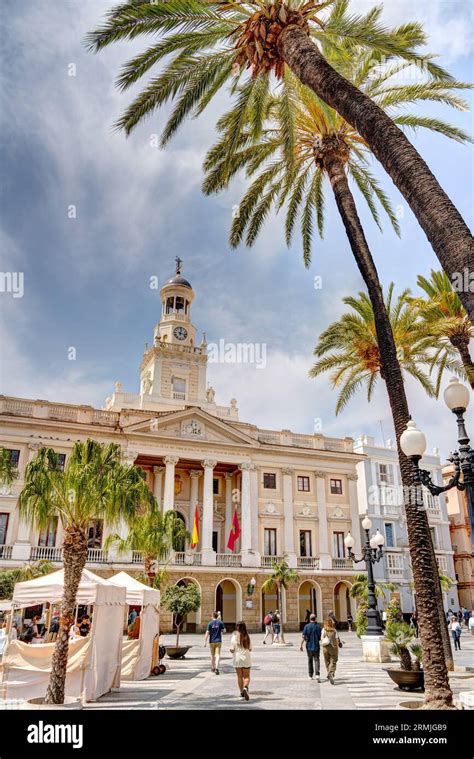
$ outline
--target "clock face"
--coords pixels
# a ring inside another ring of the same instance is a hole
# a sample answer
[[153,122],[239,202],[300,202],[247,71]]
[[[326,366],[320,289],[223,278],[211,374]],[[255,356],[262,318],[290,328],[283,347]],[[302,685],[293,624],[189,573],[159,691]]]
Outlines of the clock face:
[[180,340],[184,340],[187,338],[188,334],[187,330],[183,327],[181,326],[177,326],[179,327],[175,327],[173,333],[176,339]]

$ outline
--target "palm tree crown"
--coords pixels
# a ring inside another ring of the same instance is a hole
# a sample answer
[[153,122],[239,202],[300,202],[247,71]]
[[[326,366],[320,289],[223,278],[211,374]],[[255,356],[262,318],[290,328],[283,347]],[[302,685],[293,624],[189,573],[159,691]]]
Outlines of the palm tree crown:
[[[319,359],[310,371],[310,377],[316,377],[325,372],[332,371],[331,380],[334,388],[341,388],[336,407],[336,413],[340,412],[355,393],[365,385],[367,389],[367,397],[370,401],[379,376],[383,376],[382,361],[376,335],[374,312],[368,296],[361,291],[357,297],[343,297],[343,302],[352,309],[341,316],[339,320],[331,324],[320,336],[313,354]],[[445,367],[452,368],[455,362],[447,356],[442,362],[432,356],[432,340],[419,330],[416,310],[409,298],[409,290],[404,290],[395,302],[393,296],[394,284],[390,283],[386,300],[386,306],[391,324],[400,364],[406,372],[417,379],[430,396],[436,396],[436,390],[429,377],[420,367],[426,367],[430,372],[435,365],[442,371]],[[440,387],[438,378],[435,387]]]
[[[324,177],[328,172],[329,162],[336,160],[341,164],[364,198],[376,223],[381,227],[377,201],[388,216],[395,231],[399,234],[399,225],[390,201],[371,171],[369,164],[370,152],[366,143],[354,128],[305,86],[285,67],[283,84],[273,92],[266,90],[247,104],[245,124],[240,123],[241,103],[238,99],[235,107],[218,122],[220,138],[208,153],[204,166],[207,173],[202,189],[208,194],[225,188],[236,173],[245,168],[247,176],[254,178],[239,204],[239,213],[234,216],[229,243],[234,247],[241,243],[245,232],[247,246],[254,243],[272,206],[277,210],[286,208],[286,243],[290,245],[296,221],[299,215],[305,265],[309,265],[311,258],[311,246],[315,223],[322,238],[324,229]],[[362,55],[347,43],[342,43],[337,53],[329,52],[328,57],[332,66],[355,84],[391,115],[395,123],[410,129],[426,128],[461,142],[469,141],[470,137],[461,130],[440,119],[407,112],[404,108],[410,103],[427,101],[442,102],[461,110],[467,110],[467,102],[454,92],[471,86],[458,81],[425,79],[414,84],[400,84],[398,77],[410,64],[391,57],[379,73],[380,56],[372,52]],[[248,85],[239,90],[242,100],[246,102]]]

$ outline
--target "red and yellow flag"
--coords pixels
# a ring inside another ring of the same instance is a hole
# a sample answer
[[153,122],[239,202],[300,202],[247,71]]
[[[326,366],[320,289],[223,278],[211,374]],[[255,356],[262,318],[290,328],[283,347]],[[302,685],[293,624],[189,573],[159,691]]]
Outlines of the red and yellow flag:
[[193,528],[191,538],[191,548],[195,548],[198,544],[199,540],[199,519],[198,506],[196,503]]
[[240,528],[237,512],[235,509],[232,523],[228,541],[227,546],[231,551],[234,551],[235,545],[241,533]]

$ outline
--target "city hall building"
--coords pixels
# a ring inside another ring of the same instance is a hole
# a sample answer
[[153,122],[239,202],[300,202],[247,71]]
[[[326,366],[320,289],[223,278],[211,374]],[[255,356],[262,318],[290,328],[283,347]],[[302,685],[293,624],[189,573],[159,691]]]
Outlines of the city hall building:
[[[308,609],[316,612],[319,621],[332,609],[342,623],[355,608],[348,594],[355,574],[365,569],[363,565],[356,566],[345,556],[344,538],[350,530],[356,540],[355,553],[360,554],[360,522],[357,489],[357,465],[365,456],[354,452],[352,438],[332,438],[319,434],[296,434],[288,430],[261,429],[253,423],[240,421],[236,399],[231,399],[228,406],[218,405],[206,378],[209,348],[204,338],[198,342],[190,313],[195,294],[190,283],[182,276],[178,259],[176,274],[161,289],[162,312],[150,345],[146,345],[140,368],[139,393],[125,392],[119,382],[101,410],[88,406],[0,396],[0,445],[9,450],[20,475],[11,488],[0,489],[0,567],[13,568],[32,560],[47,559],[59,567],[61,560],[62,527],[55,522],[39,533],[20,521],[16,504],[27,464],[41,446],[52,447],[66,460],[75,441],[89,439],[121,445],[124,460],[144,469],[149,486],[164,510],[174,509],[191,532],[196,505],[199,511],[199,545],[194,549],[184,546],[169,558],[170,582],[196,582],[202,594],[201,610],[187,617],[185,629],[202,631],[214,609],[220,610],[229,630],[241,618],[253,632],[260,630],[264,614],[276,608],[276,594],[262,592],[262,585],[271,572],[272,559],[285,555],[289,565],[297,570],[299,577],[284,593],[282,616],[289,630],[299,630]],[[137,551],[125,556],[104,548],[109,526],[97,520],[89,526],[89,569],[105,576],[124,570],[133,574],[143,571],[143,558]],[[233,553],[226,548],[235,508],[241,532]],[[162,631],[169,631],[172,620],[162,611]]]

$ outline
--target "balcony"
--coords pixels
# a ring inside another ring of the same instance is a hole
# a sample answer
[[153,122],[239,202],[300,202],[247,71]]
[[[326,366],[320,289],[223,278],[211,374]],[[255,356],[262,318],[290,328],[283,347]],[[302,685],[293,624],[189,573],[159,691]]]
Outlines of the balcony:
[[283,557],[281,556],[280,556],[265,555],[261,556],[261,567],[264,568],[273,568],[274,561],[279,563],[283,561]]
[[348,558],[332,558],[332,569],[353,569],[354,566],[352,560]]
[[87,561],[93,563],[108,563],[108,558],[107,551],[97,548],[88,548],[88,557]]
[[320,563],[319,558],[313,557],[297,557],[297,568],[299,569],[320,570]]
[[242,562],[240,554],[233,554],[217,553],[216,558],[216,565],[222,567],[241,567]]
[[0,559],[11,559],[13,546],[9,545],[0,544]]
[[186,399],[186,393],[182,392],[173,391],[173,399],[176,400],[180,400],[185,401]]
[[385,552],[385,566],[387,573],[389,579],[399,579],[403,578],[404,572],[404,566],[403,555],[399,553],[389,553]]
[[61,547],[49,546],[32,546],[30,554],[30,561],[36,561],[43,560],[57,562],[62,562],[62,551]]
[[144,555],[142,552],[138,551],[133,551],[132,554],[132,564],[143,564],[144,562]]
[[201,566],[202,562],[202,556],[201,552],[197,553],[175,552],[174,557],[172,563],[176,565],[191,566]]
[[437,555],[436,554],[436,559],[438,567],[439,572],[444,575],[448,575],[448,567],[447,560],[446,556],[442,555],[441,556]]

